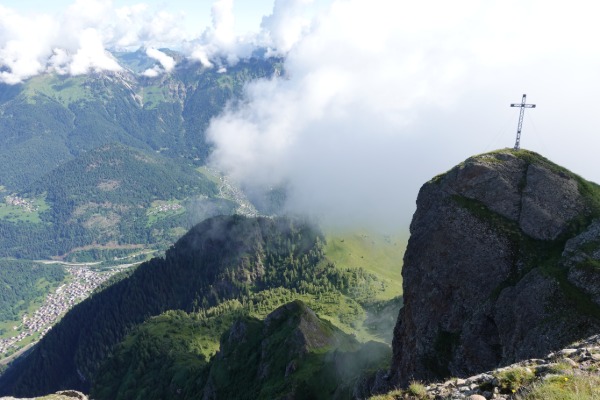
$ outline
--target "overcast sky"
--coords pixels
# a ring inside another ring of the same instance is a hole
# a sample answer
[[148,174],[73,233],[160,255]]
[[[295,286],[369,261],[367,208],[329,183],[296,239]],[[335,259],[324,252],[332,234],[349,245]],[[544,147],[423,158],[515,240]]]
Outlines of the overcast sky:
[[[4,81],[24,79],[47,70],[73,74],[117,67],[99,55],[104,49],[173,46],[179,43],[188,56],[211,66],[219,56],[234,64],[257,46],[269,47],[271,54],[286,55],[286,78],[265,80],[249,85],[244,106],[231,108],[212,122],[209,134],[216,146],[212,162],[245,184],[274,185],[286,181],[291,190],[290,209],[308,212],[338,224],[353,223],[408,227],[419,185],[472,155],[514,145],[519,110],[508,106],[526,93],[528,102],[538,106],[526,111],[521,147],[534,150],[590,180],[600,182],[597,154],[600,141],[600,60],[598,7],[594,1],[512,0],[397,0],[339,0],[219,1],[52,1],[0,1],[0,59]],[[172,64],[154,51],[152,55],[161,63],[154,73],[167,73]]]

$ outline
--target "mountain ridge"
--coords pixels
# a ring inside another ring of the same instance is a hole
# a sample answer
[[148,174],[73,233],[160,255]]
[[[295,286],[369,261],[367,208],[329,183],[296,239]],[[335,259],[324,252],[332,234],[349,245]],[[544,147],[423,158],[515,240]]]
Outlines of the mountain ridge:
[[[196,165],[202,165],[210,151],[204,135],[210,119],[222,111],[227,102],[241,97],[244,85],[252,79],[271,77],[280,67],[280,59],[252,59],[243,61],[223,72],[205,68],[198,63],[185,62],[171,72],[154,78],[148,78],[128,72],[102,73],[79,76],[48,74],[37,76],[15,86],[2,85],[4,94],[0,103],[0,162],[7,167],[0,171],[0,184],[14,190],[23,189],[48,171],[84,152],[108,143],[117,142],[145,151],[158,151],[170,158],[183,158]],[[28,163],[32,159],[36,159],[36,163]]]
[[[313,294],[321,302],[342,303],[325,288],[356,293],[351,277],[368,283],[373,279],[358,270],[337,270],[324,259],[322,235],[301,222],[271,218],[217,217],[203,222],[179,240],[163,259],[154,259],[131,274],[137,279],[125,278],[92,297],[87,304],[128,292],[127,299],[99,307],[102,316],[130,303],[137,320],[127,325],[133,334],[108,332],[114,339],[95,348],[104,338],[99,324],[82,332],[65,328],[56,330],[69,343],[68,335],[76,335],[89,346],[71,355],[70,376],[57,379],[44,373],[46,382],[36,386],[37,393],[53,392],[48,380],[77,389],[83,375],[106,398],[127,398],[140,393],[155,399],[195,394],[208,398],[286,398],[305,394],[310,398],[361,398],[387,387],[406,387],[414,380],[426,382],[430,395],[478,395],[526,387],[513,374],[524,372],[530,384],[551,369],[563,379],[580,379],[572,364],[585,367],[600,359],[596,342],[600,323],[600,187],[530,151],[502,150],[475,156],[424,184],[420,190],[403,267],[404,307],[400,310],[393,337],[391,367],[386,375],[377,360],[371,360],[369,374],[350,371],[352,385],[333,385],[313,376],[317,364],[303,372],[295,357],[325,348],[357,344],[350,336],[328,334],[336,329],[299,301],[298,296]],[[6,378],[18,385],[33,382],[43,363],[60,363],[64,355],[49,355],[52,347],[43,342],[11,376],[0,378],[0,386],[6,391]],[[146,376],[157,374],[164,380],[156,393],[145,392],[136,382],[134,371]],[[326,378],[341,365],[363,365],[335,351],[322,359],[336,366],[323,371]],[[159,365],[148,365],[179,345],[179,357],[165,373]],[[135,282],[148,282],[154,293],[177,293],[184,297],[147,298]],[[179,386],[182,377],[194,377],[201,383],[201,394]],[[277,355],[288,350],[295,355],[272,370]],[[158,356],[138,357],[154,343],[158,343]],[[205,341],[197,341],[201,327],[212,330]],[[585,340],[578,351],[565,347],[578,340]],[[365,345],[356,351],[364,356],[375,350]],[[258,308],[266,318],[250,317],[250,311]],[[65,317],[85,324],[76,311]],[[570,364],[574,374],[561,372],[564,363]],[[248,393],[240,393],[236,382],[242,382]],[[150,310],[143,308],[155,301],[161,305]],[[445,383],[432,383],[452,376],[457,378]],[[155,266],[156,277],[143,271]],[[497,397],[512,398],[513,394],[500,392]],[[141,316],[159,315],[143,323]],[[180,327],[183,335],[167,334]],[[218,346],[213,340],[216,332],[221,335]],[[30,390],[22,385],[14,394]],[[405,390],[389,396],[407,396]],[[103,354],[89,358],[88,352]],[[194,285],[200,280],[209,286]],[[271,345],[280,350],[268,352]],[[179,368],[193,359],[195,363]],[[547,354],[564,348],[553,356]]]
[[[360,281],[370,276],[358,270],[345,271],[323,263],[323,240],[321,234],[305,222],[285,219],[249,218],[238,216],[222,216],[209,219],[196,226],[167,251],[164,259],[156,258],[143,264],[127,276],[112,282],[73,309],[43,338],[30,355],[0,378],[2,393],[42,394],[61,389],[82,389],[87,390],[102,361],[129,330],[149,317],[171,309],[191,311],[218,305],[230,299],[239,298],[247,302],[254,297],[247,297],[255,292],[256,299],[251,307],[262,307],[263,300],[281,291],[283,298],[305,294],[320,298],[322,303],[329,303],[334,297],[338,308],[349,302],[350,310],[340,309],[344,313],[340,318],[354,318],[361,307],[350,298],[346,299],[334,287],[362,294],[364,290],[381,290]],[[364,289],[356,285],[367,285]]]

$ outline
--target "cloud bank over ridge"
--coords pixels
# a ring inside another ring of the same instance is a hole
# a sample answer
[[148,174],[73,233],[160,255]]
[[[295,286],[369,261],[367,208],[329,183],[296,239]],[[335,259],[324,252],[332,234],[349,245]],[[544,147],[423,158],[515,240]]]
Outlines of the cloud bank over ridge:
[[[338,0],[302,30],[285,59],[286,78],[255,81],[246,88],[246,101],[233,105],[211,124],[208,133],[215,146],[212,163],[246,185],[267,188],[284,183],[289,189],[288,210],[311,214],[333,226],[408,227],[419,185],[471,155],[513,145],[517,114],[508,104],[519,101],[525,91],[539,107],[527,115],[525,148],[533,149],[589,178],[600,182],[600,172],[589,163],[596,156],[591,143],[600,144],[597,134],[600,127],[590,104],[600,105],[594,90],[600,90],[597,74],[600,58],[591,41],[600,34],[587,2],[577,1],[568,7],[543,1],[434,1]],[[564,125],[574,123],[568,134],[581,139],[576,153],[565,152]],[[591,108],[586,118],[563,100],[576,96]],[[533,117],[540,121],[539,129],[528,119]]]
[[122,69],[106,49],[128,49],[157,44],[179,42],[185,38],[184,33],[177,24],[175,16],[165,13],[150,14],[145,6],[140,5],[115,9],[110,1],[94,0],[77,0],[57,17],[38,14],[24,16],[9,8],[0,5],[0,82],[14,84],[36,75],[47,72],[76,75],[102,71],[117,71]]
[[526,113],[522,147],[537,151],[589,179],[600,182],[600,172],[593,162],[600,143],[600,122],[597,118],[600,58],[594,39],[600,36],[600,25],[595,22],[594,3],[588,0],[575,0],[568,5],[540,0],[460,0],[454,1],[324,0],[327,6],[314,11],[315,0],[274,0],[272,13],[264,17],[254,33],[235,34],[234,0],[215,0],[211,8],[212,22],[197,36],[189,36],[181,24],[182,15],[139,4],[119,8],[107,0],[78,0],[57,16],[23,15],[0,5],[0,81],[13,84],[47,71],[75,75],[98,71],[117,71],[121,68],[107,50],[136,50],[141,47],[157,64],[143,73],[149,77],[167,73],[176,67],[174,59],[159,49],[176,46],[184,55],[209,67],[223,69],[263,48],[267,55],[285,56],[284,76],[249,83],[244,100],[231,106],[211,123],[208,134],[215,148],[210,162],[247,187],[268,188],[284,183],[289,189],[288,210],[309,213],[334,225],[407,226],[419,185],[471,155],[513,145],[517,111],[507,105],[520,101],[522,92],[539,107]]
[[277,1],[273,14],[267,17],[262,27],[257,26],[255,33],[240,36],[236,36],[233,0],[216,0],[211,8],[212,25],[207,27],[199,37],[192,37],[186,32],[182,23],[183,13],[175,14],[162,10],[155,10],[142,3],[130,6],[115,7],[112,0],[75,0],[68,8],[56,16],[39,14],[23,15],[8,7],[0,5],[0,82],[15,84],[36,75],[48,72],[75,75],[104,71],[118,71],[122,69],[108,50],[125,51],[134,51],[142,47],[147,49],[147,55],[157,60],[156,66],[144,72],[145,76],[155,76],[173,69],[175,64],[169,56],[157,53],[162,46],[177,49],[191,59],[197,60],[209,68],[222,60],[227,64],[234,64],[243,58],[249,57],[256,48],[269,48],[269,55],[281,55],[288,51],[295,40],[302,25],[294,15],[303,5],[311,4],[310,0]]

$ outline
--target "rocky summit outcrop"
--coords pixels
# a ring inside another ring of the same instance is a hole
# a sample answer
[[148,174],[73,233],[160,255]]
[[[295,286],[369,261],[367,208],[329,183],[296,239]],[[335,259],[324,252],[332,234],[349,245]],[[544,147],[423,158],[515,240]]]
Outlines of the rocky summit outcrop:
[[534,153],[526,151],[503,150],[470,158],[456,167],[426,183],[420,190],[403,267],[404,307],[400,312],[394,334],[391,376],[394,385],[405,385],[412,379],[429,381],[450,376],[465,377],[525,359],[542,356],[569,343],[600,331],[600,222],[594,222],[600,215],[600,188]]

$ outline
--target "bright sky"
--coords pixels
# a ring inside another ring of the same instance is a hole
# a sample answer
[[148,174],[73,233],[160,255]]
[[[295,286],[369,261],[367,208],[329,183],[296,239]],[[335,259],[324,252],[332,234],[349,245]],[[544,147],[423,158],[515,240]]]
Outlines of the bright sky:
[[[183,23],[191,36],[199,36],[205,28],[211,25],[211,6],[214,1],[208,0],[113,0],[112,3],[115,8],[120,8],[126,6],[131,6],[142,3],[148,5],[150,9],[157,11],[163,10],[175,14],[183,14]],[[247,0],[234,2],[234,9],[236,24],[236,33],[241,34],[257,30],[264,15],[269,15],[273,8],[273,0]],[[75,1],[72,0],[5,0],[0,3],[6,7],[18,10],[24,14],[37,13],[59,14]]]
[[[536,151],[588,179],[599,182],[598,151],[600,145],[600,60],[598,6],[594,0],[517,0],[310,0],[122,1],[88,0],[66,1],[0,0],[0,79],[11,84],[46,71],[75,74],[120,68],[103,50],[118,47],[135,48],[182,44],[183,53],[208,65],[224,59],[231,64],[247,56],[257,47],[268,47],[270,54],[286,55],[286,79],[260,81],[247,88],[248,101],[239,109],[232,109],[213,121],[209,132],[216,147],[212,162],[245,184],[272,185],[286,181],[292,190],[291,207],[338,221],[369,221],[407,227],[420,184],[472,155],[514,145],[519,110],[508,106],[521,100],[523,92],[537,108],[526,111],[521,147]],[[171,71],[174,61],[154,49],[148,54],[159,62],[150,75]]]

